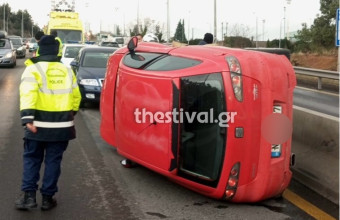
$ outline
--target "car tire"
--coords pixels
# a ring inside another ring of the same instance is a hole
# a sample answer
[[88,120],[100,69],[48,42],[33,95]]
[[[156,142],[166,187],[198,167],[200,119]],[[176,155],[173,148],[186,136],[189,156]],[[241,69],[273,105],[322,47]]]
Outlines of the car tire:
[[82,101],[81,102],[79,107],[81,108],[85,108],[85,106],[86,102]]
[[16,65],[16,60],[11,67],[14,68]]

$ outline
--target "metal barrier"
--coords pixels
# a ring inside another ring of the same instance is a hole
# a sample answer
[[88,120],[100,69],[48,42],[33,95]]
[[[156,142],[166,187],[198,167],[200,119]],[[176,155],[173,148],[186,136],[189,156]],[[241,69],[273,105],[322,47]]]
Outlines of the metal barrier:
[[294,66],[295,73],[298,74],[304,75],[313,76],[318,78],[318,89],[321,90],[322,88],[322,78],[326,78],[330,79],[339,80],[339,72],[335,71],[322,70],[318,69],[313,69],[309,68],[299,67]]

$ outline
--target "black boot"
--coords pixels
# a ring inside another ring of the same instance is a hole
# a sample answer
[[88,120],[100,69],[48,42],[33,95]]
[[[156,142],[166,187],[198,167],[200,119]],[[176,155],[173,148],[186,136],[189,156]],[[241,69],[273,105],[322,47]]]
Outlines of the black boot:
[[15,202],[15,205],[17,209],[22,210],[27,210],[32,208],[36,208],[37,207],[36,198],[36,191],[28,191],[24,193],[22,197]]
[[57,205],[57,201],[53,198],[53,196],[46,195],[42,195],[42,201],[41,210],[42,210],[46,211],[51,209],[55,207]]

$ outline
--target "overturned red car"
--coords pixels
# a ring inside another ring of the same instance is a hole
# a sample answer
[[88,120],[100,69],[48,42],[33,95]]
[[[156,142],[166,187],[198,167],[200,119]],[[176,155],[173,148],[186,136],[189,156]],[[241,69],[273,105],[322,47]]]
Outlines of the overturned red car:
[[[296,82],[294,70],[287,58],[283,56],[261,52],[214,46],[195,46],[173,47],[155,43],[137,42],[137,38],[132,38],[127,47],[117,50],[109,59],[100,101],[101,123],[100,128],[101,136],[123,156],[137,163],[163,175],[183,186],[212,198],[223,199],[233,202],[254,202],[281,195],[288,186],[292,176],[290,169],[293,159],[291,151],[291,134],[281,143],[272,143],[263,136],[262,122],[269,116],[275,114],[283,115],[291,121],[293,92]],[[272,132],[281,132],[280,123],[272,122]]]

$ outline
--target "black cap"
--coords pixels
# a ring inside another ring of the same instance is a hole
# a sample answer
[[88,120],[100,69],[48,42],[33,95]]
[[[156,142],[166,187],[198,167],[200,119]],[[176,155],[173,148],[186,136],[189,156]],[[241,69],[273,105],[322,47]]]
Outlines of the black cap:
[[56,42],[55,36],[49,35],[44,35],[40,40],[38,43],[39,47],[39,54],[42,55],[57,55],[58,53],[59,48],[59,44],[57,40]]
[[35,34],[35,38],[38,42],[40,40],[43,35],[44,37],[44,32],[43,31],[39,31]]
[[204,41],[208,44],[214,43],[213,42],[213,34],[209,33],[206,33],[204,36]]

